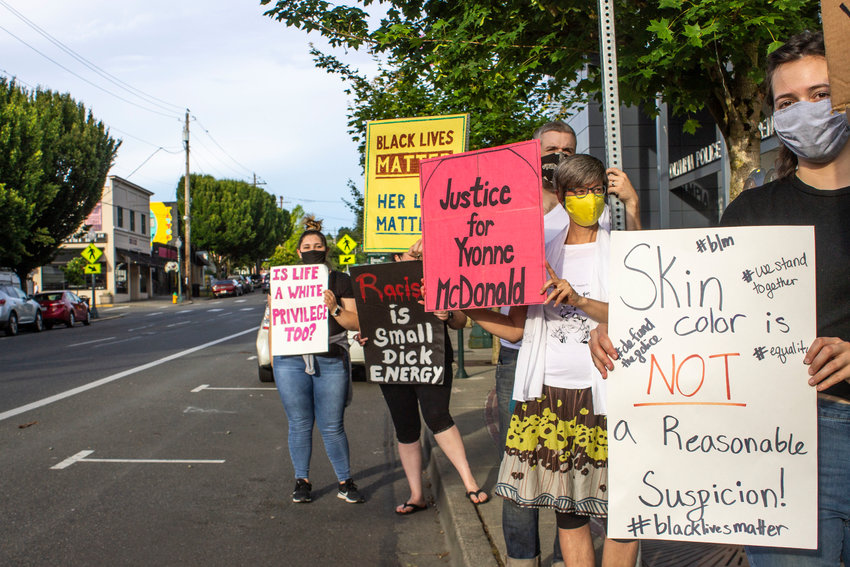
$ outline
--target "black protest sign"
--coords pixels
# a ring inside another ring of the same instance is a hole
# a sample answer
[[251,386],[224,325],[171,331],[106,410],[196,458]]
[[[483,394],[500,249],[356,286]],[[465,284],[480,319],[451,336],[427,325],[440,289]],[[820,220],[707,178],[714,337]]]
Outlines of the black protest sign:
[[364,348],[367,377],[369,382],[394,384],[442,384],[445,376],[445,342],[444,323],[431,313],[427,313],[419,302],[421,295],[422,263],[417,261],[351,267],[351,273],[360,324],[360,334],[369,339]]

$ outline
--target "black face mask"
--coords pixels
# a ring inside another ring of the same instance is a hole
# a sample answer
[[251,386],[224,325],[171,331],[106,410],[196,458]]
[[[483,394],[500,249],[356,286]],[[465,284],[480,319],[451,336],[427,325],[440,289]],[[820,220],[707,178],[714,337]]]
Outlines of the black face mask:
[[543,179],[553,185],[554,172],[557,166],[566,156],[564,153],[555,153],[554,154],[550,154],[541,158],[541,171]]
[[320,264],[325,262],[327,253],[326,250],[310,250],[301,252],[301,259],[304,264]]

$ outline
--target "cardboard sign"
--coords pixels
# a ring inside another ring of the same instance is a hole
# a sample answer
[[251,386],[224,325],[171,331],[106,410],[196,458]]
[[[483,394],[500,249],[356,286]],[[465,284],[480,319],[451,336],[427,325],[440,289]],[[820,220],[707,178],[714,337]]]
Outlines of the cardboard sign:
[[539,292],[545,280],[542,196],[539,140],[532,141],[423,161],[420,165],[424,232],[423,236],[425,281],[427,290],[426,309],[430,311],[542,303],[544,298]]
[[846,57],[850,49],[850,0],[821,0],[821,7],[824,37],[830,85],[831,100],[834,111],[845,112],[850,104],[850,58]]
[[328,267],[323,264],[311,264],[307,265],[279,266],[270,268],[271,316],[271,356],[286,355],[295,355],[327,352],[329,347],[328,311],[324,303],[323,295],[328,283]]
[[816,390],[808,385],[807,367],[801,362],[816,333],[814,227],[744,227],[612,233],[609,309],[609,335],[620,356],[608,380],[609,502],[609,537],[661,539],[813,549],[817,544],[817,429]]
[[351,269],[352,279],[360,323],[361,335],[370,338],[363,349],[369,382],[400,384],[442,384],[445,377],[445,341],[444,324],[433,315],[425,312],[423,306],[418,302],[421,298],[422,261],[407,261],[387,264],[358,266]]
[[365,158],[364,233],[364,252],[403,252],[422,235],[419,195],[419,164],[422,159],[459,153],[467,150],[468,136],[468,114],[371,121],[367,124],[367,134]]

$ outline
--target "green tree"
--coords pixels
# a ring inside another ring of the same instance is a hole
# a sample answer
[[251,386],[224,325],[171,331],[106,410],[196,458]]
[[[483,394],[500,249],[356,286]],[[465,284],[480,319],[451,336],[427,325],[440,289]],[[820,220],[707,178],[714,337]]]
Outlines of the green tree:
[[[531,116],[547,109],[564,116],[577,104],[600,99],[599,34],[596,4],[578,0],[507,0],[496,3],[486,0],[388,0],[386,14],[374,25],[365,9],[373,0],[361,0],[335,6],[323,0],[261,0],[270,7],[266,14],[290,26],[325,36],[332,46],[368,50],[387,63],[374,82],[367,81],[335,58],[315,53],[317,65],[346,78],[354,97],[350,123],[363,137],[362,119],[365,114],[375,118],[422,95],[440,111],[447,105],[470,112],[473,133],[477,123],[504,124],[514,119],[517,108]],[[698,126],[693,117],[699,109],[707,108],[726,140],[732,173],[731,194],[738,195],[748,174],[758,163],[763,94],[760,88],[766,54],[783,39],[806,28],[820,27],[816,0],[662,0],[658,2],[614,0],[622,103],[640,105],[652,116],[656,111],[656,97],[667,103],[675,115],[687,117],[686,128],[691,132]],[[512,141],[511,136],[489,140],[499,144]],[[522,101],[513,105],[502,95]]]
[[80,256],[76,256],[65,265],[61,267],[68,285],[73,288],[83,287],[85,284],[85,275],[84,270],[87,263],[85,259]]
[[105,179],[120,143],[109,136],[104,126],[69,95],[39,89],[34,92],[25,91],[13,82],[0,79],[0,222],[4,229],[0,235],[0,265],[12,266],[24,282],[31,269],[49,262],[54,256],[62,241],[76,231],[101,197]]
[[[191,217],[191,242],[198,248],[210,251],[230,265],[256,265],[269,257],[279,243],[285,241],[292,231],[289,212],[277,207],[275,197],[261,188],[242,181],[224,179],[220,180],[208,175],[191,174],[190,179]],[[177,187],[179,217],[183,217],[183,177]]]

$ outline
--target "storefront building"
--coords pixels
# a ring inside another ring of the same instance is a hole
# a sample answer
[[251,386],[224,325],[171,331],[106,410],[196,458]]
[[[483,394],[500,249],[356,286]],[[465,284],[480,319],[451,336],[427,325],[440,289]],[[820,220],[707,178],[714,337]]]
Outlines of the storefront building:
[[100,265],[99,273],[85,276],[84,288],[76,290],[79,296],[90,297],[94,286],[96,304],[107,303],[120,303],[153,297],[152,270],[159,262],[151,256],[150,227],[150,198],[154,193],[117,176],[108,176],[101,199],[83,225],[88,228],[65,240],[53,261],[37,270],[33,277],[34,283],[40,291],[64,289],[71,287],[63,267],[76,258],[92,243],[103,254],[94,262]]

